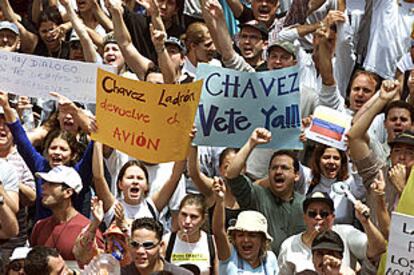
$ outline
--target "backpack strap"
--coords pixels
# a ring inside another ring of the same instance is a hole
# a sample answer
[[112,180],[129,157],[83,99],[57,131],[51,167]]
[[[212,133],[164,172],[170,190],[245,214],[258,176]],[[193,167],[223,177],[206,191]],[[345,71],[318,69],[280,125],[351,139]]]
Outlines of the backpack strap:
[[209,252],[210,258],[210,275],[214,275],[214,271],[215,259],[216,253],[213,241],[213,238],[211,234],[207,234],[207,239]]
[[158,217],[157,216],[154,208],[148,200],[145,200],[146,203],[148,208],[151,213],[151,216],[152,214],[154,220],[158,220]]
[[165,260],[168,262],[171,262],[171,259],[172,251],[174,247],[175,242],[177,234],[176,232],[172,232],[169,239],[167,247],[166,252]]

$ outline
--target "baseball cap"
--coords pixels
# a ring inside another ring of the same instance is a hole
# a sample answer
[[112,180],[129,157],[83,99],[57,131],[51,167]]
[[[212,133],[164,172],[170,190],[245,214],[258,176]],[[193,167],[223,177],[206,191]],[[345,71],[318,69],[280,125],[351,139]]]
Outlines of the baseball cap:
[[332,230],[328,230],[320,234],[313,240],[311,248],[312,252],[323,249],[334,251],[337,251],[343,253],[344,251],[344,245],[343,241],[339,235],[340,234],[338,234]]
[[27,247],[16,247],[13,251],[11,257],[9,259],[10,262],[17,260],[25,259],[27,256],[27,255],[31,250],[31,248]]
[[165,44],[170,44],[178,46],[181,52],[184,53],[186,52],[186,48],[181,40],[173,36],[168,37],[165,41]]
[[69,40],[69,42],[75,42],[80,41],[80,39],[75,30],[72,30]]
[[251,20],[249,21],[238,25],[241,30],[244,27],[251,27],[261,32],[263,38],[268,38],[268,29],[264,23],[256,20]]
[[17,25],[11,22],[7,21],[0,21],[0,31],[5,29],[9,30],[13,32],[17,35],[21,34],[20,33],[18,28]]
[[71,188],[78,194],[79,194],[83,187],[81,178],[80,177],[78,173],[74,168],[66,166],[61,165],[55,167],[48,172],[47,173],[43,172],[39,172],[35,173],[36,177],[40,178],[47,182],[65,184]]
[[410,131],[411,130],[406,130],[398,135],[390,142],[389,143],[390,146],[392,146],[396,144],[400,144],[413,145],[414,147],[414,132]]
[[334,210],[334,202],[326,192],[315,191],[307,195],[306,198],[303,203],[303,210],[305,213],[309,205],[313,202],[322,202],[326,203],[330,207],[333,212]]
[[273,49],[274,47],[278,47],[283,49],[294,56],[296,59],[296,49],[293,43],[285,40],[286,41],[275,41],[271,44],[268,46],[267,51],[267,55],[269,55],[272,48]]

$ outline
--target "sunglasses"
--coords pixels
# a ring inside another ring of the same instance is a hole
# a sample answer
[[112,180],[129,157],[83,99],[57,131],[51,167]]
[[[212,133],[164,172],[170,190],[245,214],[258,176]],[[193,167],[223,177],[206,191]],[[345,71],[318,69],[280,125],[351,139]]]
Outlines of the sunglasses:
[[156,242],[150,241],[145,241],[141,243],[133,240],[129,243],[131,247],[135,249],[139,249],[142,246],[145,250],[149,250],[157,246],[160,242],[154,243]]
[[24,264],[17,261],[18,262],[12,262],[10,265],[10,269],[17,272],[23,269],[24,268]]
[[309,210],[307,213],[307,214],[310,218],[315,219],[318,215],[323,219],[327,218],[327,217],[332,214],[331,213],[330,211],[323,210],[319,212],[314,210]]

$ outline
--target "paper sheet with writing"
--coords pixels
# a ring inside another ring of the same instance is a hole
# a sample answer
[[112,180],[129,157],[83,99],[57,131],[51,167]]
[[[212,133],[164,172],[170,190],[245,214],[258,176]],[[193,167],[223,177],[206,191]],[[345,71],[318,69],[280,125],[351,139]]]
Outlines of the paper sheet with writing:
[[253,73],[243,72],[203,64],[199,64],[197,71],[197,79],[204,79],[202,94],[196,118],[198,132],[194,143],[202,145],[233,147],[241,147],[247,140],[255,128],[260,127],[266,128],[272,132],[272,141],[259,147],[281,149],[302,149],[302,145],[299,140],[301,122],[299,80],[298,70],[297,66],[279,70]]
[[57,92],[73,100],[84,102],[94,103],[96,99],[96,84],[97,68],[101,68],[107,71],[115,73],[115,67],[99,64],[90,63],[43,57],[32,55],[0,51],[0,89],[15,94],[41,98],[49,98],[49,92]]
[[156,84],[128,79],[98,69],[97,90],[96,115],[98,126],[98,132],[93,134],[92,138],[119,150],[138,159],[153,163],[158,163],[186,159],[190,142],[189,134],[192,127],[201,92],[202,81],[179,85]]

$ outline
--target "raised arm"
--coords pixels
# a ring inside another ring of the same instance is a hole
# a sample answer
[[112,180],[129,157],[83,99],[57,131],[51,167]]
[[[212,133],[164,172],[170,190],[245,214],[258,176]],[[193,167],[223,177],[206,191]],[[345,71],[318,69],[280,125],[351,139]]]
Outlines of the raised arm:
[[3,14],[7,20],[14,23],[18,28],[20,33],[21,45],[21,51],[25,53],[33,53],[38,42],[38,37],[37,35],[33,33],[28,31],[20,22],[21,18],[21,16],[15,13],[12,8],[9,2],[9,0],[0,0],[0,7],[3,12]]
[[244,168],[246,164],[247,159],[254,148],[258,145],[267,143],[271,141],[271,132],[264,128],[256,128],[251,135],[248,140],[235,156],[229,167],[227,171],[227,179],[233,179],[239,176]]
[[78,36],[79,37],[85,59],[85,61],[95,63],[96,61],[96,57],[97,53],[95,49],[94,44],[87,31],[85,26],[76,13],[71,5],[70,0],[59,0],[66,10],[68,16],[73,28]]
[[227,28],[225,27],[226,23],[222,6],[220,4],[217,0],[207,0],[202,7],[203,17],[211,35],[213,41],[218,51],[221,55],[224,62],[229,60],[233,58],[236,53],[234,51],[231,38]]
[[3,107],[5,118],[6,123],[12,123],[16,121],[17,119],[16,113],[14,111],[9,104],[8,97],[8,93],[0,90],[0,106]]
[[218,259],[222,261],[229,259],[231,255],[231,245],[228,238],[225,228],[225,219],[224,196],[224,192],[226,192],[225,184],[221,178],[215,177],[214,179],[213,188],[215,196],[215,205],[213,214],[212,225],[212,229],[216,244],[217,248]]
[[387,240],[389,235],[390,219],[391,219],[389,213],[387,209],[387,205],[385,197],[385,182],[382,170],[379,170],[379,177],[374,180],[370,187],[371,190],[374,195],[374,199],[376,204],[376,212],[378,223],[378,227],[384,238]]
[[212,201],[210,199],[213,195],[213,190],[212,192],[213,184],[214,182],[212,178],[207,177],[204,173],[201,172],[200,167],[198,156],[198,147],[195,145],[190,148],[190,152],[188,160],[188,171],[189,175],[193,182],[201,193],[205,196],[208,202]]
[[361,109],[357,115],[359,117],[355,120],[354,118],[354,123],[350,130],[348,134],[349,141],[350,155],[353,160],[360,160],[364,158],[369,154],[370,150],[369,146],[369,142],[366,138],[365,135],[375,117],[386,105],[389,102],[398,94],[399,89],[399,85],[398,81],[386,80],[382,83],[379,96],[375,96],[369,100],[372,102],[367,102],[368,107]]
[[99,0],[93,0],[92,2],[94,6],[92,9],[96,19],[97,19],[100,25],[104,28],[106,32],[111,32],[113,29],[113,24],[110,18],[105,13],[102,8],[99,4]]
[[108,1],[110,4],[108,8],[112,16],[112,20],[114,25],[114,34],[125,60],[128,65],[137,75],[139,79],[143,80],[147,71],[152,66],[154,66],[153,62],[149,59],[143,56],[135,47],[132,42],[130,34],[125,24],[123,17],[123,12],[124,8],[120,0],[111,0],[113,1]]
[[174,165],[171,177],[170,177],[159,191],[154,194],[153,193],[152,199],[156,207],[159,212],[167,205],[177,187],[178,183],[180,180],[181,176],[184,171],[186,164],[186,160],[181,160],[183,161],[176,161]]
[[103,203],[103,208],[105,213],[114,205],[115,199],[111,192],[105,179],[104,172],[103,161],[102,144],[96,141],[94,145],[93,155],[92,170],[96,193],[98,197]]
[[76,106],[74,102],[62,95],[58,93],[54,92],[50,92],[50,95],[57,99],[58,103],[59,112],[66,114],[68,113],[72,115],[73,118],[79,126],[84,132],[88,133],[96,131],[96,121],[94,116],[88,114],[87,111]]
[[373,259],[379,256],[386,251],[387,245],[384,237],[375,225],[371,222],[370,218],[365,217],[362,213],[369,211],[368,207],[359,201],[355,205],[355,213],[358,220],[360,221],[367,236],[368,242],[366,255],[368,259]]

